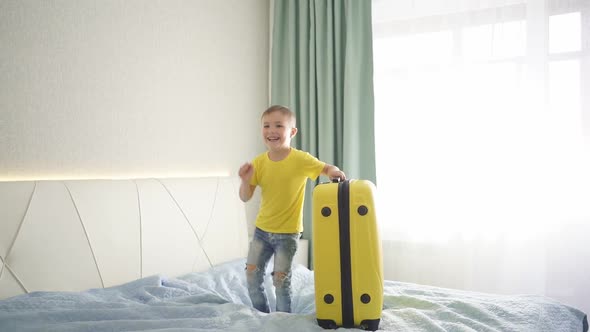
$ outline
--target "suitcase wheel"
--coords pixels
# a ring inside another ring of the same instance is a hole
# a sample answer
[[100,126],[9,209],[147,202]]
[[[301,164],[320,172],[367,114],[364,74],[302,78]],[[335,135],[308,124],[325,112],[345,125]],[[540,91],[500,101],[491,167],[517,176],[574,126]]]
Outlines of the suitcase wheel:
[[371,320],[365,320],[361,321],[360,328],[364,330],[374,331],[378,330],[380,319],[375,319]]
[[322,328],[327,329],[337,329],[338,327],[335,321],[326,319],[317,319],[318,323]]

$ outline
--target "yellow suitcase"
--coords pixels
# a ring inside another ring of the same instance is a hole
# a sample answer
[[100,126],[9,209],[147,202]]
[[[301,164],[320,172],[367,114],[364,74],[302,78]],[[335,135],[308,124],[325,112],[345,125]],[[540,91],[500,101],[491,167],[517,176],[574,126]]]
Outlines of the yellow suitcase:
[[350,328],[355,327],[373,331],[378,330],[383,304],[383,272],[381,242],[378,231],[374,202],[375,184],[366,180],[344,180],[346,181],[319,184],[314,188],[312,197],[314,280],[315,286],[316,317],[320,327],[334,329],[340,327]]

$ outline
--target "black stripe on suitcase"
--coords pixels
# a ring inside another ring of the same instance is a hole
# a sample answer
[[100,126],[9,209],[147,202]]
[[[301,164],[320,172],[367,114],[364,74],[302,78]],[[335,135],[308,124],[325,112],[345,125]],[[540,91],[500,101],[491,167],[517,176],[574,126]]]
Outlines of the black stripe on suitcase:
[[352,284],[352,267],[351,258],[350,235],[350,203],[349,179],[339,183],[338,192],[338,202],[340,250],[341,278],[342,312],[343,327],[349,328],[354,327],[354,318]]

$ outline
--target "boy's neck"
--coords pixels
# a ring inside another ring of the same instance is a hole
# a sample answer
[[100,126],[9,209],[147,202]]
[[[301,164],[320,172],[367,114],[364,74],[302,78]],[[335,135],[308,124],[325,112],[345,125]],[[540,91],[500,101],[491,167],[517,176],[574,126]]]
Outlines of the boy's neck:
[[275,161],[280,161],[286,158],[289,154],[291,150],[291,147],[285,147],[275,150],[269,150],[268,152],[268,156],[270,160]]

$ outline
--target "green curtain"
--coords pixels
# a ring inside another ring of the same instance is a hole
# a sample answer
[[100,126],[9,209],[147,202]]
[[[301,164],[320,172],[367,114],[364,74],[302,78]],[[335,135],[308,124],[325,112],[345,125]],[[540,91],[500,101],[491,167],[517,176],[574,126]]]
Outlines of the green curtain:
[[[296,113],[299,131],[295,139],[295,146],[310,153],[325,162],[337,165],[346,173],[348,178],[365,179],[375,182],[374,107],[373,80],[371,0],[275,0],[272,41],[271,76],[271,104],[281,104],[289,107]],[[311,239],[311,193],[315,184],[308,183],[305,202],[303,238]]]

